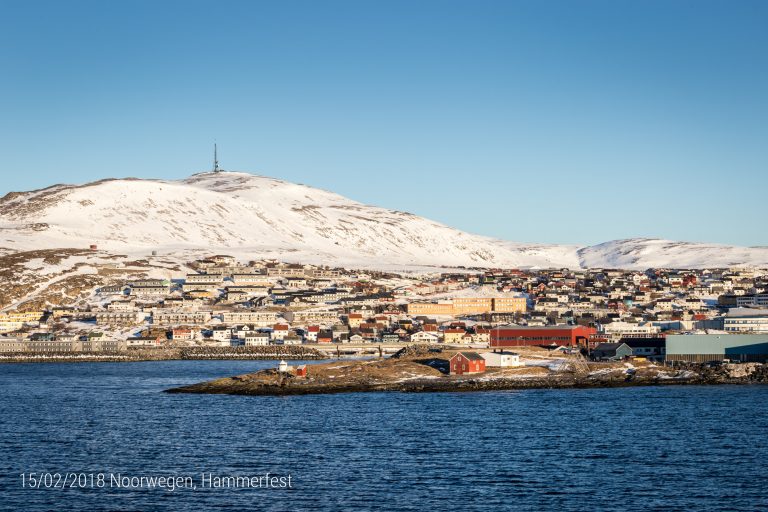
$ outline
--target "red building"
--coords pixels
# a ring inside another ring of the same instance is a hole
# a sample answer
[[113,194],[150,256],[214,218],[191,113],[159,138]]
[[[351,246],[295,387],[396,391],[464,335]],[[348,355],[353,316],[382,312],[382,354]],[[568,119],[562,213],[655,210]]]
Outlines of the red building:
[[596,334],[596,329],[582,326],[559,326],[537,327],[506,326],[492,329],[490,347],[537,346],[549,346],[553,345],[564,346],[572,346],[585,345],[590,337]]
[[467,373],[480,373],[484,372],[486,368],[485,359],[475,352],[459,352],[450,358],[449,363],[449,374],[461,375]]

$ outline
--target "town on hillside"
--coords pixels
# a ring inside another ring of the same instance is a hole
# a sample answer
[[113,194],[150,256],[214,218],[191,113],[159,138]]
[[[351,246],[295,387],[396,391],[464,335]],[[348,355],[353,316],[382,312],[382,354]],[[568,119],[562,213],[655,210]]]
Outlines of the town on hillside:
[[93,291],[86,304],[74,308],[50,303],[46,309],[29,310],[21,303],[0,313],[0,354],[116,353],[174,347],[249,347],[283,345],[344,348],[345,353],[357,353],[369,346],[393,352],[411,344],[432,344],[469,350],[500,350],[515,347],[534,347],[580,353],[592,360],[617,361],[636,357],[653,362],[765,362],[768,357],[768,270],[730,268],[689,270],[649,269],[643,272],[608,269],[521,269],[467,270],[428,274],[405,274],[286,263],[273,260],[241,262],[230,256],[216,255],[189,263],[196,272],[164,278],[105,283]]

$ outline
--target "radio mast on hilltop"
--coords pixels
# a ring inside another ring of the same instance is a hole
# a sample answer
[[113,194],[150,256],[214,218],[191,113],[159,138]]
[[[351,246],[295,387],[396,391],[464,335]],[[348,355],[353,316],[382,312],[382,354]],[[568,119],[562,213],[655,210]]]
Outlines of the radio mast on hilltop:
[[217,145],[215,142],[214,147],[214,161],[213,172],[217,173],[222,171],[221,170],[219,166],[219,162],[217,156]]

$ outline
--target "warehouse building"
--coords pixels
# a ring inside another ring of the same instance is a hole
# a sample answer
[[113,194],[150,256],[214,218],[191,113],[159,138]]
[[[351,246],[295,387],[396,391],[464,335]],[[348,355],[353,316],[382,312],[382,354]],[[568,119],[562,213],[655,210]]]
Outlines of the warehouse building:
[[521,346],[586,346],[587,340],[596,334],[596,329],[582,326],[559,325],[561,326],[530,327],[524,326],[506,326],[496,327],[490,330],[491,336],[490,346],[493,348]]
[[711,334],[709,335],[670,335],[666,337],[666,361],[670,362],[677,361],[693,362],[700,363],[726,360],[744,362],[768,362],[768,335],[742,334]]

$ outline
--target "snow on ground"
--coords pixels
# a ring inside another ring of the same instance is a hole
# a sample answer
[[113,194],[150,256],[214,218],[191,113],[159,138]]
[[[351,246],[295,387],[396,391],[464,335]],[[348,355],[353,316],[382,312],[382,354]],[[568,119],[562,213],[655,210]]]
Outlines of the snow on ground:
[[698,375],[694,372],[689,370],[685,370],[672,374],[661,372],[658,373],[658,378],[667,380],[668,379],[687,379],[692,378]]
[[614,241],[591,247],[511,242],[470,234],[413,214],[363,204],[324,190],[241,172],[200,173],[183,180],[109,179],[78,186],[58,185],[41,190],[7,196],[0,201],[0,247],[19,250],[69,247],[86,248],[93,243],[108,251],[144,258],[154,251],[188,261],[215,251],[244,259],[273,258],[291,262],[335,264],[353,268],[373,268],[395,272],[434,272],[441,269],[505,268],[604,267],[627,268],[768,265],[768,247],[753,248],[640,239]]
[[[503,247],[493,239],[469,234],[412,214],[361,204],[330,192],[260,176],[230,172],[218,174],[204,173],[179,181],[141,180],[135,179],[109,180],[78,186],[61,186],[8,198],[1,203],[0,227],[4,228],[2,246],[12,242],[17,248],[64,247],[96,245],[107,250],[130,251],[134,254],[159,250],[167,252],[186,250],[221,248],[234,255],[246,253],[312,262],[338,261],[350,266],[368,267],[373,260],[380,267],[395,270],[435,266],[515,266],[529,262],[519,251]],[[546,262],[545,250],[536,255],[536,262]],[[563,261],[547,261],[547,265],[564,266]]]
[[485,298],[508,297],[527,297],[527,294],[519,293],[507,293],[498,291],[495,286],[490,288],[481,286],[468,286],[470,287],[460,288],[455,290],[420,296],[427,298],[431,300],[437,300],[457,298]]
[[590,247],[579,249],[579,263],[583,268],[602,267],[636,269],[674,267],[672,268],[710,268],[746,265],[768,267],[768,247],[743,247],[706,243],[681,242],[668,240],[639,238],[612,241]]
[[547,368],[552,371],[559,371],[569,360],[565,358],[546,358],[542,356],[531,356],[523,358],[521,356],[520,361],[526,366],[530,366],[535,367],[535,366]]

